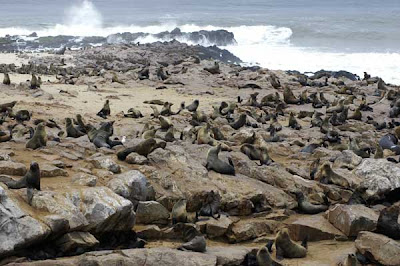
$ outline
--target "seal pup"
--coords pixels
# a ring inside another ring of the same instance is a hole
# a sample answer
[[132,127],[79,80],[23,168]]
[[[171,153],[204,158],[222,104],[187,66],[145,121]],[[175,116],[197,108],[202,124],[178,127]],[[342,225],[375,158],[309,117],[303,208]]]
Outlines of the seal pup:
[[219,144],[215,147],[210,148],[207,155],[207,159],[206,166],[207,170],[213,170],[218,173],[222,174],[231,175],[235,175],[235,170],[232,162],[229,158],[229,164],[223,161],[218,158],[218,155],[221,150],[221,144]]
[[242,153],[246,154],[249,158],[251,160],[258,160],[260,161],[260,165],[259,166],[265,165],[269,165],[273,162],[274,162],[269,156],[267,149],[264,147],[257,147],[251,144],[243,144],[240,149]]
[[26,148],[35,149],[46,146],[47,142],[47,135],[45,129],[45,127],[43,123],[40,123],[36,128],[36,129],[34,132],[33,136],[26,144]]
[[186,199],[181,199],[173,205],[171,216],[173,225],[179,223],[186,223],[188,218],[188,214],[186,208],[187,203]]
[[276,237],[275,242],[277,257],[278,259],[283,258],[302,258],[306,257],[307,253],[307,237],[304,241],[303,239],[302,245],[298,245],[298,244],[293,242],[290,238],[288,229],[286,228],[282,228],[278,233]]
[[8,73],[4,73],[3,84],[6,85],[10,85],[11,83],[10,78]]
[[109,100],[106,100],[106,101],[103,107],[97,114],[97,116],[102,117],[104,119],[106,119],[110,114],[111,113],[110,110]]
[[266,247],[263,247],[258,250],[256,257],[257,262],[259,266],[281,266],[283,265],[279,263],[272,259],[269,252]]
[[326,211],[328,208],[328,201],[326,197],[324,197],[324,200],[327,205],[313,204],[306,200],[305,196],[304,195],[301,191],[296,191],[295,194],[297,199],[298,205],[299,210],[303,213],[308,214],[317,214]]
[[67,137],[78,138],[85,135],[86,134],[80,131],[76,128],[74,126],[71,119],[70,118],[66,118],[66,127]]
[[400,240],[400,224],[398,223],[398,219],[400,212],[400,206],[398,205],[393,205],[382,210],[379,216],[377,224],[377,232],[387,236],[395,240]]
[[196,112],[197,108],[198,110],[199,104],[199,100],[195,99],[197,100],[192,101],[194,102],[192,103],[185,108],[190,112]]

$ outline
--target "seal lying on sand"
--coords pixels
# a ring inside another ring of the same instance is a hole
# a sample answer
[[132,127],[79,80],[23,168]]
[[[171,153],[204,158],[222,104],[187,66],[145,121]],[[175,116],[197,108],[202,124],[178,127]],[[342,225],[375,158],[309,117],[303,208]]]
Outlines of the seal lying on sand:
[[213,170],[218,173],[222,174],[231,175],[235,175],[235,170],[232,162],[229,158],[229,164],[223,161],[218,158],[218,155],[221,150],[221,144],[219,144],[215,147],[213,147],[208,151],[207,160],[206,166],[207,170]]

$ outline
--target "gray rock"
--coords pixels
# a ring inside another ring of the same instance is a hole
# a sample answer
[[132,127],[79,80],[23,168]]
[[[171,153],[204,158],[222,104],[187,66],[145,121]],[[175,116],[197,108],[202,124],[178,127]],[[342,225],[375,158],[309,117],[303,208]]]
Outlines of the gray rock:
[[13,198],[18,196],[13,194],[13,192],[5,190],[3,185],[0,185],[0,222],[1,226],[0,235],[0,257],[8,254],[14,251],[15,248],[22,248],[41,241],[45,239],[50,233],[50,228],[27,214]]
[[139,201],[145,201],[147,196],[147,178],[140,172],[136,170],[132,170],[118,175],[113,179],[109,181],[108,186],[109,188],[119,195],[133,202],[135,207]]
[[216,238],[224,236],[231,227],[233,223],[233,222],[230,218],[223,214],[222,214],[219,219],[210,218],[210,219],[204,221],[200,221],[195,224],[198,224],[202,230],[202,231],[206,233],[209,238]]
[[334,162],[333,167],[336,168],[346,168],[351,170],[358,166],[362,161],[362,158],[353,152],[349,150],[344,150],[336,159]]
[[64,170],[53,165],[43,164],[40,166],[41,177],[51,177],[64,176],[68,176],[68,172]]
[[372,231],[376,229],[377,221],[379,216],[375,212],[374,210],[368,208],[363,205],[344,205],[340,204],[330,208],[327,212],[327,218],[331,224],[341,231],[347,236],[357,236],[360,231]]
[[131,153],[126,157],[125,162],[130,163],[128,164],[133,164],[142,165],[148,163],[148,159],[144,156],[140,155],[136,153]]
[[217,266],[229,266],[242,265],[245,259],[247,254],[249,254],[252,250],[252,248],[244,247],[208,247],[207,250],[206,254],[209,254],[217,257]]
[[400,188],[400,167],[397,165],[390,162],[385,159],[365,159],[354,171],[356,175],[362,179],[361,187],[363,187],[367,189],[365,193],[367,197],[375,199],[380,199],[387,193],[396,189]]
[[83,173],[78,173],[73,176],[72,175],[71,182],[74,184],[85,186],[93,187],[96,186],[97,182],[97,177],[93,175],[92,175],[82,172]]
[[130,230],[135,222],[135,213],[132,207],[132,203],[116,194],[106,187],[85,187],[78,189],[72,189],[62,192],[40,191],[33,196],[32,202],[32,206],[36,208],[53,214],[57,214],[62,217],[68,220],[71,230],[76,230],[89,231],[95,233],[116,230]]
[[79,248],[87,249],[95,246],[99,244],[99,242],[93,235],[88,232],[71,232],[64,235],[55,241],[55,246],[56,244],[57,248],[63,252],[71,252]]
[[25,165],[21,163],[11,162],[13,161],[0,161],[0,174],[18,176],[24,176],[27,171],[27,169]]
[[231,229],[227,234],[229,241],[233,243],[241,242],[257,238],[265,235],[274,233],[276,228],[279,223],[275,221],[271,220],[267,220],[260,218],[255,219],[251,219],[241,220],[233,225]]
[[136,222],[140,224],[168,224],[168,220],[170,215],[169,211],[162,205],[159,203],[155,201],[140,201],[138,204],[136,212]]
[[91,157],[88,160],[95,168],[100,169],[104,169],[110,171],[115,174],[121,173],[121,170],[120,165],[119,165],[115,162],[111,156],[95,156],[98,154],[96,154]]
[[360,232],[355,242],[355,245],[358,251],[359,252],[374,262],[384,265],[400,265],[400,243],[399,243],[392,239],[383,235],[378,234],[370,232]]

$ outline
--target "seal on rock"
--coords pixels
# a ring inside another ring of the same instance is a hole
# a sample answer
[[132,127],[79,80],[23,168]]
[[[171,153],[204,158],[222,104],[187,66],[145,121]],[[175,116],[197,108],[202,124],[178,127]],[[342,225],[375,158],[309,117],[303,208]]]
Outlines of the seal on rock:
[[395,240],[400,240],[400,224],[398,223],[398,219],[400,212],[400,206],[398,205],[393,205],[382,210],[379,216],[377,224],[377,232],[387,236]]
[[193,101],[193,103],[187,106],[186,109],[191,112],[195,112],[197,109],[199,105],[199,99],[198,101],[197,99]]
[[208,152],[207,157],[207,161],[206,166],[207,170],[213,170],[218,173],[222,174],[231,175],[235,175],[235,170],[232,162],[229,158],[229,164],[223,161],[218,158],[218,155],[221,150],[221,144],[218,144],[216,147],[212,147]]
[[[304,213],[307,214],[315,214],[326,211],[328,208],[328,206],[324,205],[317,204],[313,204],[306,200],[305,196],[304,195],[301,191],[296,191],[295,194],[297,199],[298,205],[299,210]],[[328,204],[326,196],[324,199],[326,204],[327,202]]]
[[251,160],[259,160],[260,162],[260,166],[263,165],[270,165],[273,161],[269,156],[267,149],[264,147],[257,147],[251,144],[243,144],[240,149],[242,153],[246,154],[249,158]]
[[78,138],[85,135],[86,134],[80,131],[76,128],[74,126],[71,119],[70,118],[66,118],[66,127],[67,137]]
[[187,201],[184,199],[180,199],[179,201],[175,203],[172,209],[171,217],[172,219],[172,223],[173,225],[179,223],[186,223],[188,214],[186,208]]
[[41,123],[37,126],[32,138],[26,143],[26,148],[35,149],[46,146],[47,142],[47,135],[45,129],[45,127],[43,123]]
[[259,266],[280,266],[283,265],[279,263],[272,259],[269,252],[266,247],[263,247],[258,250],[256,257],[257,262]]

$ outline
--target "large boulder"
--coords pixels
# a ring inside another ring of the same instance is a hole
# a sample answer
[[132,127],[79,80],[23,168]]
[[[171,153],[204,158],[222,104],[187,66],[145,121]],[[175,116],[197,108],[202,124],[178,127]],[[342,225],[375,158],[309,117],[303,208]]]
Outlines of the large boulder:
[[168,224],[168,220],[170,215],[169,211],[162,205],[159,203],[155,201],[142,201],[144,202],[139,202],[137,208],[136,212],[137,218],[136,222],[140,224]]
[[336,159],[334,162],[333,167],[336,168],[344,168],[352,170],[353,169],[358,166],[362,162],[362,158],[353,152],[349,150],[344,150]]
[[121,173],[121,167],[115,162],[111,156],[98,156],[98,154],[96,154],[91,157],[88,160],[95,168],[100,169],[104,169],[109,171],[115,174]]
[[360,232],[355,242],[356,247],[359,252],[373,262],[378,263],[384,265],[400,265],[400,243],[386,236],[370,232]]
[[244,247],[235,246],[231,247],[212,247],[208,248],[206,254],[209,254],[217,257],[217,266],[226,266],[243,265],[244,262],[247,255],[248,254],[252,251],[252,249],[248,247]]
[[18,176],[24,176],[27,171],[27,169],[25,165],[24,164],[10,161],[0,161],[0,174]]
[[136,207],[139,201],[145,201],[147,196],[147,178],[140,172],[136,170],[132,170],[118,175],[113,179],[109,181],[108,186],[109,188],[119,195],[125,198],[130,200]]
[[21,204],[15,200],[18,196],[13,194],[13,192],[6,190],[3,185],[0,185],[0,223],[1,227],[0,234],[0,257],[13,252],[17,248],[22,248],[43,240],[50,234],[50,228],[29,215],[25,212],[25,208],[21,208]]
[[53,165],[43,164],[44,165],[40,165],[40,169],[41,177],[51,177],[64,176],[68,176],[68,172],[65,170]]
[[366,188],[366,192],[365,193],[368,198],[376,199],[380,199],[384,197],[384,195],[396,189],[400,189],[400,167],[397,165],[390,162],[385,159],[365,159],[354,171],[356,175],[362,179],[361,187]]
[[206,220],[202,220],[196,223],[196,224],[200,226],[202,232],[203,232],[210,238],[216,238],[224,236],[232,226],[233,222],[229,217],[223,214],[217,219],[211,218]]
[[135,213],[131,202],[116,194],[107,187],[84,187],[77,189],[71,189],[67,191],[41,191],[35,194],[32,200],[32,206],[38,209],[46,211],[53,214],[57,214],[67,219],[72,230],[76,230],[89,231],[95,233],[118,230],[130,230],[135,222]]
[[316,215],[308,215],[299,217],[288,226],[289,228],[290,236],[293,240],[298,241],[303,241],[307,236],[309,241],[317,241],[334,239],[337,237],[344,236],[343,233],[336,228],[326,219],[320,214]]
[[253,219],[249,219],[241,220],[233,225],[230,231],[226,233],[230,242],[233,243],[241,242],[253,239],[270,234],[274,233],[279,223],[272,220],[268,220],[260,218]]
[[58,239],[56,240],[55,244],[60,251],[65,252],[70,252],[74,251],[78,248],[83,249],[88,249],[93,247],[99,244],[99,242],[93,235],[88,232],[71,232],[64,235]]
[[347,236],[357,236],[360,231],[372,231],[376,229],[377,222],[379,217],[377,213],[373,210],[363,205],[343,205],[339,204],[328,210],[327,214],[327,218],[331,224],[341,231]]

